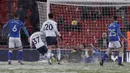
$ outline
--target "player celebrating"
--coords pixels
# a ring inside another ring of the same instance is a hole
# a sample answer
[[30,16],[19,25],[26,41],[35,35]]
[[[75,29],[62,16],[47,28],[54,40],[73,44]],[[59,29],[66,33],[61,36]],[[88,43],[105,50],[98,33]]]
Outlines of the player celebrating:
[[61,35],[60,34],[57,29],[57,24],[53,19],[53,14],[51,13],[48,14],[49,20],[45,21],[42,26],[41,31],[44,32],[45,32],[46,36],[46,38],[48,49],[51,49],[54,44],[57,49],[57,54],[58,64],[60,64],[60,59],[61,55],[60,48],[58,48],[58,47],[57,43],[58,45],[57,40],[57,36],[58,36],[62,39]]
[[9,30],[9,36],[8,34],[9,38],[9,45],[8,58],[8,64],[11,64],[12,53],[12,49],[14,48],[18,48],[19,52],[18,50],[18,63],[22,64],[20,65],[24,64],[21,62],[22,58],[22,51],[23,53],[22,49],[22,45],[20,37],[20,33],[21,27],[23,29],[27,37],[29,37],[29,33],[28,32],[24,26],[23,21],[22,23],[19,19],[18,21],[19,17],[19,16],[20,15],[16,14],[14,15],[14,19],[8,21],[7,24],[6,23],[3,27],[2,34],[5,30],[7,26]]
[[32,45],[34,44],[37,50],[38,52],[39,50],[39,54],[40,52],[43,56],[44,55],[46,54],[49,64],[51,64],[51,63],[50,59],[51,55],[50,51],[47,49],[45,39],[46,41],[45,34],[45,33],[40,32],[37,32],[33,33],[30,37],[30,45],[31,49],[33,46]]
[[109,25],[108,29],[109,33],[109,43],[107,51],[102,58],[101,62],[100,63],[101,66],[103,66],[105,59],[109,57],[108,56],[113,48],[117,48],[119,50],[118,61],[118,65],[120,66],[124,66],[122,63],[122,56],[123,50],[122,45],[120,41],[120,37],[119,39],[120,36],[124,38],[126,40],[127,40],[123,35],[120,30],[120,23],[119,25],[117,16],[114,16],[113,18],[113,22]]

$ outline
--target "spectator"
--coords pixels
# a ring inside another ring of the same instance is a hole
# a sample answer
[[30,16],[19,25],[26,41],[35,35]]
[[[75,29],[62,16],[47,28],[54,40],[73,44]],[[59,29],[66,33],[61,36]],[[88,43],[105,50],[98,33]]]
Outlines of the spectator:
[[103,49],[107,47],[108,45],[108,38],[107,33],[103,32],[105,33],[102,33],[102,37],[98,40],[98,47],[103,48]]
[[82,13],[81,17],[83,21],[86,19],[90,19],[90,15],[92,7],[81,6],[83,7],[81,7]]
[[110,16],[111,15],[110,12],[111,14],[110,9],[112,8],[108,7],[103,7],[102,10],[102,15],[105,16]]
[[91,17],[92,20],[96,20],[99,19],[100,15],[100,10],[99,9],[95,9],[94,13],[93,11]]
[[63,15],[61,15],[57,23],[58,23],[58,26],[57,26],[60,32],[61,31],[62,31],[63,28],[61,27],[65,25],[63,24],[65,24]]
[[35,0],[32,1],[32,6],[30,10],[32,11],[32,13],[30,17],[30,20],[33,27],[33,32],[37,31],[38,29],[39,31],[39,16],[37,4],[35,1]]
[[[20,5],[20,7],[18,11],[15,13],[19,15],[19,20],[25,24],[26,19],[27,21],[28,13],[27,11],[24,7],[23,9],[23,5]],[[28,45],[29,44],[27,40],[23,40],[24,39],[26,38],[27,39],[27,36],[25,34],[23,30],[20,31],[22,35],[21,34],[21,39],[22,39],[23,45]]]
[[[39,28],[38,23],[39,25],[39,18],[38,9],[37,5],[36,0],[19,0],[19,5],[22,5],[24,9],[28,10],[29,8],[31,10],[30,21],[33,27],[33,32],[38,30]],[[44,1],[45,0],[43,0],[43,1]]]
[[59,24],[63,25],[64,23],[64,19],[63,15],[61,15],[58,21],[58,25]]
[[19,9],[16,13],[20,15],[19,20],[23,22],[24,23],[27,18],[28,14],[27,10],[22,8],[24,7],[21,5]]

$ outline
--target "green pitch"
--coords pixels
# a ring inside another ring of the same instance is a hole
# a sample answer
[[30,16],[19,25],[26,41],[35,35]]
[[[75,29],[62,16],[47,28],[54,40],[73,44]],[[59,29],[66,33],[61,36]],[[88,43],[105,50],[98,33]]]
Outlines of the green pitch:
[[125,66],[122,67],[117,65],[116,63],[105,63],[104,66],[99,66],[99,64],[92,64],[76,63],[71,63],[60,65],[55,64],[51,65],[46,64],[48,63],[38,62],[24,62],[24,65],[20,65],[16,62],[13,62],[12,65],[8,65],[7,62],[0,62],[0,73],[130,73],[130,63],[124,63]]

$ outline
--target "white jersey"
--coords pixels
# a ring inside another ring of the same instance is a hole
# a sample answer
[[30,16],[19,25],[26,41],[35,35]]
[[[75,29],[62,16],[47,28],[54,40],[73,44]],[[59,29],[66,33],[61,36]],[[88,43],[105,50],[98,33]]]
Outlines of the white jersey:
[[48,37],[52,37],[61,36],[59,32],[58,33],[57,24],[54,20],[48,19],[50,20],[48,20],[44,22],[40,31],[45,32],[47,38]]
[[42,40],[41,35],[43,35],[43,33],[41,32],[37,32],[33,33],[30,37],[30,45],[32,48],[32,43],[35,45],[36,49],[37,49],[45,45],[43,41]]

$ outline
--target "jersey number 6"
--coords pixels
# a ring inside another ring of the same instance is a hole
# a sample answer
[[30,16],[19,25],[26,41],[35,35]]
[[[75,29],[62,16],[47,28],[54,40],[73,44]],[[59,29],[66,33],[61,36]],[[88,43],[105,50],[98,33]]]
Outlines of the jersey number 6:
[[17,28],[15,24],[12,29],[13,32],[16,32],[17,30]]

